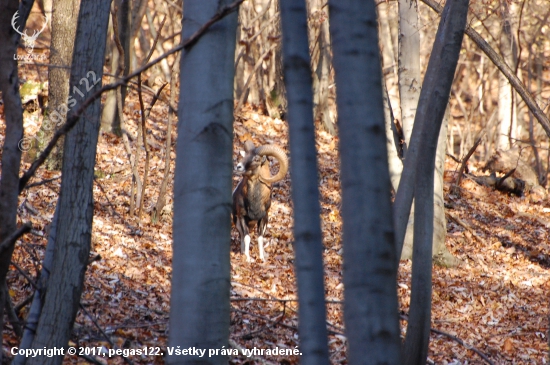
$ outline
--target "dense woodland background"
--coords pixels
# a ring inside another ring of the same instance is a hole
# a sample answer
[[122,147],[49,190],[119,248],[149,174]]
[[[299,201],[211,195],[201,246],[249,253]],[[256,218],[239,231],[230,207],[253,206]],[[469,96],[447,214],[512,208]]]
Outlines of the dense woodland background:
[[[433,265],[431,335],[427,362],[438,364],[542,364],[547,362],[548,300],[550,257],[550,204],[546,190],[550,159],[548,134],[498,68],[469,36],[464,37],[449,103],[443,178],[445,246],[454,259],[450,265]],[[94,170],[92,245],[79,309],[69,343],[73,346],[129,349],[167,346],[172,266],[173,181],[179,93],[179,53],[175,52],[131,81],[123,96],[114,91],[102,95],[103,112]],[[230,346],[235,349],[270,348],[293,348],[299,346],[293,228],[292,175],[288,176],[274,187],[267,237],[267,263],[260,262],[254,234],[251,254],[255,261],[249,264],[241,253],[236,229],[231,230],[231,279]],[[329,355],[331,364],[348,364],[343,316],[343,281],[341,197],[337,96],[327,4],[319,0],[307,0],[307,8],[320,200]],[[259,144],[276,144],[289,151],[286,92],[283,81],[280,6],[275,0],[246,0],[239,6],[234,68],[234,166],[240,159],[239,152],[248,138]],[[548,20],[550,4],[547,0],[470,0],[467,26],[476,31],[505,61],[547,117],[550,101],[550,45]],[[10,349],[19,346],[21,333],[15,324],[26,319],[40,274],[61,185],[60,151],[55,150],[20,194],[17,211],[17,226],[30,221],[33,229],[17,242],[6,278],[9,297],[3,335],[4,363],[12,359]],[[52,98],[51,70],[67,70],[71,64],[54,58],[51,5],[46,1],[34,4],[25,27],[29,35],[43,27],[45,14],[50,20],[32,48],[20,41],[18,67],[25,137],[19,146],[23,152],[22,172],[27,170],[54,133],[44,126],[71,90]],[[180,2],[131,0],[125,37],[113,37],[113,15],[109,23],[102,84],[112,83],[180,44],[183,12]],[[399,139],[403,143],[399,72],[399,1],[376,1],[381,68]],[[418,5],[419,67],[424,76],[440,19],[439,14],[419,0]],[[402,336],[407,325],[411,290],[411,260],[400,260],[397,285]],[[163,356],[104,357],[86,353],[87,357],[65,356],[65,363],[163,364]],[[238,356],[230,356],[231,364],[298,364],[298,356]],[[6,144],[5,97],[0,109],[0,147]],[[110,6],[119,27],[124,22],[120,2]],[[66,11],[76,23],[75,1]],[[502,176],[518,179],[510,189]],[[421,89],[421,79],[405,87]],[[121,47],[130,51],[119,60]],[[68,74],[53,82],[67,82]]]

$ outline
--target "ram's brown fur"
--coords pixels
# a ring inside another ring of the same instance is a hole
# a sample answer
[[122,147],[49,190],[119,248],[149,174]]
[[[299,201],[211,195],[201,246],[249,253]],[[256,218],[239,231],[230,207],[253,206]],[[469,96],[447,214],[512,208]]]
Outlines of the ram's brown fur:
[[[288,160],[283,150],[277,146],[271,145],[267,145],[256,148],[250,140],[245,143],[245,155],[241,163],[238,164],[237,171],[243,172],[243,178],[239,183],[233,193],[233,221],[239,233],[241,242],[241,252],[245,253],[248,261],[250,261],[249,250],[250,237],[249,234],[249,226],[255,224],[257,225],[260,259],[264,260],[263,243],[263,238],[267,226],[269,209],[271,205],[271,195],[272,183],[279,181],[285,176],[288,169]],[[276,175],[272,176],[270,170],[267,156],[274,156],[279,162],[279,171]]]

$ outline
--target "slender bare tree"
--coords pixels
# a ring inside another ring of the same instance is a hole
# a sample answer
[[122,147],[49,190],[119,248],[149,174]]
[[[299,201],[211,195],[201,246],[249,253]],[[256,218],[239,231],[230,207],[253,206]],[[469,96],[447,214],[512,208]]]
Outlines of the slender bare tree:
[[[48,73],[48,108],[47,115],[44,119],[37,137],[38,144],[35,148],[41,150],[48,144],[56,129],[65,122],[68,109],[70,66],[72,62],[75,33],[80,3],[80,0],[72,0],[68,1],[60,0],[53,0],[53,8],[51,20],[51,33],[52,37],[50,51],[50,67]],[[63,137],[59,142],[49,156],[46,162],[46,168],[50,170],[61,170],[63,154]]]
[[304,1],[284,0],[280,2],[283,33],[283,57],[288,106],[287,118],[289,125],[291,153],[292,194],[294,206],[294,238],[295,262],[299,299],[299,329],[301,349],[301,365],[329,365],[328,354],[323,264],[323,249],[321,229],[317,166],[313,112],[312,77],[311,73],[307,31],[307,15]]
[[403,348],[403,357],[406,365],[423,365],[427,358],[431,319],[431,297],[432,249],[434,206],[434,169],[438,139],[458,61],[466,22],[469,0],[459,0],[446,3],[439,26],[423,83],[406,162],[394,205],[394,221],[396,226],[398,253],[401,249],[413,195],[415,199],[415,214],[411,301],[407,334]]
[[331,111],[329,87],[331,82],[332,56],[329,27],[328,9],[326,2],[322,0],[306,0],[309,20],[310,18],[309,34],[312,64],[314,119],[319,120],[326,130],[332,134],[336,134],[334,123],[335,115]]
[[[62,227],[57,227],[50,277],[43,292],[44,304],[38,324],[32,348],[61,348],[67,346],[79,306],[90,251],[93,211],[93,182],[96,151],[100,122],[100,99],[92,102],[80,117],[80,122],[66,135],[64,148],[63,177],[58,205],[56,210],[57,220],[63,222]],[[73,107],[69,113],[68,120],[85,100],[79,94],[94,92],[101,87],[110,0],[82,0],[78,19],[70,81],[71,89],[75,94],[70,96],[74,103],[68,102]],[[27,364],[62,364],[63,356],[46,357],[41,356],[27,359]]]
[[[109,39],[109,44],[111,59],[111,72],[118,76],[126,76],[130,71],[130,59],[135,56],[130,53],[135,50],[131,46],[131,21],[130,0],[115,0],[112,4],[111,24],[116,18],[118,34],[114,34],[114,28],[109,26],[113,39]],[[103,107],[101,125],[104,130],[112,132],[121,136],[123,126],[122,126],[118,109],[117,94],[118,91],[114,90],[107,94],[107,97]],[[120,103],[124,108],[126,96],[126,87],[121,87],[120,92]],[[117,46],[117,41],[125,53],[121,55]],[[141,4],[135,4],[139,7]]]
[[[497,149],[502,150],[507,150],[511,148],[511,140],[517,138],[517,107],[514,105],[517,100],[514,89],[503,74],[499,72],[498,81],[498,114],[499,132],[497,136]],[[509,8],[511,6],[505,1],[500,3],[499,9],[500,17],[500,44],[501,54],[507,65],[515,71],[517,62],[517,46],[516,33],[512,24],[512,15]]]
[[[21,34],[16,32],[11,25],[17,11],[19,15],[17,26],[23,28],[30,11],[30,6],[25,7],[23,2],[20,10],[18,0],[0,0],[0,50],[0,88],[4,109],[6,127],[3,141],[2,150],[0,189],[0,242],[12,234],[17,228],[17,212],[19,189],[19,172],[21,160],[21,151],[20,146],[23,136],[23,115],[21,99],[19,89],[18,66],[14,56],[17,55],[17,47]],[[0,255],[0,335],[3,331],[4,305],[9,294],[4,285],[11,261],[14,245],[12,245]],[[0,350],[0,362],[3,354]]]

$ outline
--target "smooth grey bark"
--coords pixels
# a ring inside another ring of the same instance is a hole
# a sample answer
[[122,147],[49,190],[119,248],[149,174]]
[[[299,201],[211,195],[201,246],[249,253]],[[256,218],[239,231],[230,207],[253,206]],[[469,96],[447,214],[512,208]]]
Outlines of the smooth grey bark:
[[[421,86],[420,63],[420,30],[418,26],[418,4],[416,0],[398,0],[399,20],[398,61],[398,81],[400,100],[401,120],[405,141],[403,149],[403,157],[407,159],[407,147],[410,143],[410,139],[413,127]],[[409,220],[404,240],[404,249],[399,257],[402,259],[410,259],[413,245],[414,209],[413,205],[409,214]]]
[[406,146],[409,144],[420,93],[421,82],[420,67],[420,30],[418,26],[418,5],[417,0],[398,0],[399,16],[399,21],[398,64],[399,88],[401,108],[401,119]]
[[[143,32],[142,23],[147,8],[148,2],[147,0],[133,0],[131,7],[131,17],[130,22],[131,28],[129,37],[130,55],[130,69],[133,70],[139,67],[137,57],[135,51],[135,47],[134,42],[138,36],[141,30]],[[142,49],[146,55],[150,51],[148,50]]]
[[[43,121],[37,136],[38,142],[37,149],[42,150],[48,144],[57,128],[65,122],[68,109],[67,103],[69,94],[69,88],[70,66],[72,62],[75,33],[80,3],[80,0],[53,0],[51,24],[50,66],[48,72],[48,115]],[[63,139],[62,137],[48,157],[45,163],[47,169],[52,170],[61,170],[63,155],[63,149],[62,147]]]
[[[18,349],[23,350],[31,348],[32,344],[34,340],[43,305],[43,298],[52,267],[54,250],[56,238],[57,224],[59,216],[57,212],[59,206],[57,206],[53,221],[51,224],[44,260],[42,262],[42,268],[38,285],[38,290],[35,291],[31,305],[28,313],[22,338]],[[26,363],[28,357],[18,354],[12,362],[12,365],[22,365]]]
[[[418,6],[416,0],[399,0],[399,51],[398,56],[399,70],[398,68],[401,118],[405,141],[403,149],[403,156],[406,162],[406,151],[409,144],[421,88],[420,61],[420,31],[418,25]],[[457,262],[445,246],[446,229],[443,202],[443,194],[442,185],[436,183],[443,180],[443,166],[436,171],[434,191],[436,195],[434,197],[436,204],[434,208],[437,213],[434,217],[434,224],[437,228],[434,232],[432,252],[437,263],[446,266],[452,266]],[[386,123],[389,153],[390,173],[393,189],[397,191],[404,163],[397,157],[394,145],[395,133],[387,127],[394,129],[386,115]],[[413,249],[414,205],[412,205],[409,217],[400,259],[411,259]],[[445,149],[446,133],[439,135],[442,141],[438,148],[438,155],[445,154]],[[382,35],[381,41],[385,40]],[[386,44],[384,48],[389,48]]]
[[292,156],[290,163],[292,182],[292,195],[294,211],[294,246],[299,305],[299,330],[301,359],[300,363],[306,365],[329,365],[329,360],[327,339],[323,260],[322,254],[323,250],[320,216],[317,164],[313,112],[312,77],[310,67],[310,60],[307,31],[307,15],[304,1],[280,0],[283,41],[283,60],[288,106],[287,120],[289,124],[290,144]]
[[[409,147],[409,151],[408,160],[404,167],[393,207],[393,212],[396,236],[397,251],[400,256],[402,250],[408,218],[414,194],[414,184],[416,172],[416,161],[420,153],[423,153],[421,149],[421,142],[418,137],[422,134],[424,130],[428,131],[432,134],[436,133],[433,126],[437,126],[437,136],[440,129],[440,124],[444,115],[448,100],[448,94],[434,94],[434,90],[439,90],[438,87],[444,90],[451,87],[454,74],[455,67],[452,69],[452,74],[449,79],[442,79],[437,86],[437,81],[428,81],[428,76],[437,80],[439,72],[451,73],[447,68],[453,64],[446,65],[438,62],[438,66],[441,70],[428,67],[423,83],[420,99],[415,118],[415,123]],[[434,46],[430,60],[435,57],[434,54],[436,42]],[[425,85],[430,85],[430,91],[424,91]],[[444,23],[443,17],[439,25]],[[437,57],[450,56],[446,54]],[[432,7],[437,4],[428,4]],[[415,134],[417,140],[413,141]],[[432,0],[422,0],[428,2]]]
[[[55,219],[64,225],[56,227],[55,244],[51,272],[47,284],[43,307],[32,348],[59,348],[67,346],[79,305],[90,250],[93,212],[93,181],[100,116],[100,100],[96,99],[80,116],[80,120],[66,136],[64,145],[63,178]],[[81,98],[75,88],[90,95],[99,89],[101,85],[110,0],[82,0],[78,19],[70,81],[71,89],[74,93],[68,103],[73,106],[68,115],[69,120],[86,98]],[[63,356],[28,358],[27,364],[53,365],[63,363]]]
[[446,144],[448,128],[448,124],[450,116],[450,105],[446,110],[438,138],[435,164],[434,179],[434,221],[433,242],[432,246],[434,263],[448,267],[455,266],[459,261],[450,253],[445,244],[446,232],[446,222],[444,200],[444,170],[446,154]]
[[394,108],[394,113],[398,116],[400,115],[398,95],[398,69],[397,65],[398,43],[398,11],[396,2],[384,2],[377,3],[377,10],[379,26],[379,43],[383,68],[382,74],[385,79],[385,83],[390,99],[389,99]]
[[[453,256],[445,245],[446,231],[446,223],[444,203],[443,180],[446,151],[446,144],[448,124],[450,116],[450,111],[448,106],[445,112],[438,139],[436,166],[434,174],[434,227],[432,249],[432,256],[435,264],[446,267],[451,267],[456,266],[458,260]],[[413,239],[414,215],[410,214],[401,254],[401,259],[412,259],[413,253]]]
[[403,168],[403,162],[400,156],[402,151],[399,144],[400,142],[395,123],[395,119],[392,108],[391,101],[386,85],[383,78],[383,86],[384,92],[383,96],[384,106],[384,113],[386,137],[386,144],[388,152],[388,159],[390,178],[393,191],[397,191]]
[[[394,216],[399,207],[405,215],[405,222],[396,222],[404,225],[395,227],[403,233],[413,193],[402,200],[401,189],[414,181],[415,215],[411,294],[409,318],[403,352],[404,364],[411,365],[425,364],[427,358],[431,320],[432,250],[434,206],[434,169],[438,138],[459,57],[468,12],[469,0],[448,1],[443,11],[423,84],[408,153],[410,160],[406,163],[394,206]],[[400,205],[405,201],[409,206]]]
[[[105,101],[102,106],[101,130],[109,132],[114,132],[116,126],[114,125],[115,117],[117,113],[117,103],[116,96],[117,90],[112,90],[107,92]],[[116,75],[119,62],[119,54],[116,46],[114,40],[110,39],[113,32],[112,27],[112,16],[110,19],[107,44],[108,53],[108,57],[110,53],[110,70],[112,74]],[[116,78],[111,76],[111,82],[115,82]]]
[[[514,103],[516,99],[513,88],[503,74],[499,72],[498,83],[498,115],[499,131],[497,138],[496,145],[497,149],[505,151],[510,149],[512,145],[512,140],[517,137],[516,128],[517,130],[517,108]],[[517,44],[515,36],[512,32],[511,17],[509,6],[505,1],[500,4],[501,25],[500,34],[500,48],[502,56],[508,66],[516,70],[517,56]]]
[[[17,229],[17,212],[19,189],[19,172],[21,160],[21,150],[19,144],[23,137],[23,116],[21,99],[19,91],[18,65],[14,57],[17,53],[17,45],[20,38],[11,25],[12,16],[19,10],[19,28],[23,28],[30,11],[30,6],[25,9],[23,2],[20,10],[18,0],[0,0],[0,50],[0,89],[2,97],[6,125],[4,143],[2,147],[2,164],[0,184],[0,243],[8,237]],[[6,279],[15,245],[11,245],[0,254],[0,311],[0,336],[3,332],[4,324],[3,320],[4,308],[8,294],[4,289]],[[2,360],[2,354],[0,350],[0,363]]]
[[[111,73],[121,76],[127,76],[130,71],[131,48],[131,29],[130,20],[131,16],[130,7],[130,0],[115,0],[112,5],[116,14],[118,26],[118,35],[113,34],[113,37],[118,36],[125,54],[121,55],[118,49],[114,40],[109,42],[111,50]],[[116,134],[120,136],[122,132],[122,127],[119,115],[116,97],[117,91],[114,90],[107,93],[107,98],[102,111],[101,125],[102,129]],[[121,99],[122,107],[124,108],[127,91],[124,85],[121,89]],[[120,60],[121,56],[125,59]]]
[[[174,188],[173,264],[169,346],[185,348],[192,346],[204,349],[228,348],[230,316],[230,242],[232,191],[233,94],[234,58],[236,40],[237,12],[212,25],[200,40],[182,53],[180,72],[180,92],[177,152]],[[207,0],[199,2],[185,2],[182,39],[186,39],[221,9],[228,1]],[[227,357],[220,355],[206,358],[170,355],[166,358],[167,364],[227,364]]]
[[350,364],[400,364],[400,346],[396,282],[397,271],[390,194],[390,183],[385,135],[381,77],[375,4],[371,1],[329,0],[331,32],[333,43],[333,64],[335,69],[339,122],[341,163],[344,273],[343,277],[345,289],[344,317],[348,342],[348,358]]

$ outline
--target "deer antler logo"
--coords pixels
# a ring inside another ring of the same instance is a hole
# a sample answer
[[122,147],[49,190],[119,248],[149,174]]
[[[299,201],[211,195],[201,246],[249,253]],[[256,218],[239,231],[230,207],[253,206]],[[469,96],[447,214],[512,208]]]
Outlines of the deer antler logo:
[[42,27],[39,31],[33,29],[33,33],[30,37],[27,33],[26,29],[23,33],[17,28],[16,22],[19,17],[18,11],[17,10],[12,19],[11,23],[14,30],[21,35],[25,45],[28,54],[32,53],[35,46],[35,42],[39,35],[43,32],[46,27],[49,20],[47,16],[44,16],[44,23]]

